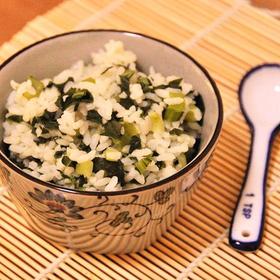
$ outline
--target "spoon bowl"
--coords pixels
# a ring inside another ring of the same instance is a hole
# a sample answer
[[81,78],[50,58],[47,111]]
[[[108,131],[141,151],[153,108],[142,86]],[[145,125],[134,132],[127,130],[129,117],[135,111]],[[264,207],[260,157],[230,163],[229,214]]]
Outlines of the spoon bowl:
[[239,94],[240,101],[243,112],[247,119],[255,126],[267,126],[271,128],[274,128],[279,125],[280,121],[280,65],[276,64],[267,64],[254,68],[245,75],[240,85]]

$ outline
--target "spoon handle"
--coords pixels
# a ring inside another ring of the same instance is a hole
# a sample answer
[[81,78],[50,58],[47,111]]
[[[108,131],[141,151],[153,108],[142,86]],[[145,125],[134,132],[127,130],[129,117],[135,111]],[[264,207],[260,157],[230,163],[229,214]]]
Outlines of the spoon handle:
[[270,150],[270,146],[272,138],[272,131],[265,128],[256,128],[258,129],[253,129],[250,155],[243,185],[235,210],[231,224],[229,236],[229,244],[236,249],[243,251],[254,251],[258,249],[261,243],[264,222],[265,206],[265,193],[267,173]]

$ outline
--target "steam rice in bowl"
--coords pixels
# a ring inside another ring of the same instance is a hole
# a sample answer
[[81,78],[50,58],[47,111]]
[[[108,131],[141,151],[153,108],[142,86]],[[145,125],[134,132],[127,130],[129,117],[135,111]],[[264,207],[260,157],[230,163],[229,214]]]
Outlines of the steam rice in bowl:
[[202,99],[194,87],[185,80],[176,76],[164,76],[151,66],[148,73],[142,73],[137,66],[137,56],[126,48],[121,41],[109,41],[102,49],[92,55],[92,63],[86,64],[79,60],[70,68],[63,71],[53,78],[36,79],[35,73],[20,84],[11,80],[12,91],[6,103],[7,112],[4,124],[4,142],[8,145],[9,157],[27,173],[42,180],[78,190],[95,191],[116,191],[154,183],[172,175],[189,163],[195,157],[200,141],[200,134],[204,110]]

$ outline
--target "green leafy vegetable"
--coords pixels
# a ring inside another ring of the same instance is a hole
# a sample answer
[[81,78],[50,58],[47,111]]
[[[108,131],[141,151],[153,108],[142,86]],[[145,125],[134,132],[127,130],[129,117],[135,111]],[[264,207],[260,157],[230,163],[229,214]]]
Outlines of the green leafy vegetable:
[[205,106],[201,95],[199,94],[195,96],[194,99],[196,105],[200,110],[202,114],[202,118],[201,119],[198,123],[202,126],[203,124],[203,118],[205,110]]
[[86,82],[87,82],[95,84],[95,82],[96,82],[94,78],[90,77],[87,78],[81,81]]
[[31,80],[32,86],[35,90],[36,91],[36,95],[39,95],[44,89],[44,85],[41,81],[37,79],[32,76],[30,76],[29,78],[30,82]]
[[171,81],[167,84],[163,85],[165,84],[159,85],[154,87],[153,90],[160,89],[172,88],[177,89],[182,89],[182,87],[180,86],[182,79],[183,78],[178,78],[180,79],[176,79]]
[[91,150],[90,146],[89,146],[85,144],[84,143],[82,140],[78,147],[79,149],[84,151],[88,153],[92,151]]
[[161,169],[165,167],[166,167],[166,165],[164,161],[157,161],[156,164],[157,165],[159,169]]
[[64,165],[66,166],[73,167],[75,168],[77,163],[76,162],[71,160],[68,156],[63,156],[62,160],[61,160]]
[[183,88],[180,86],[180,85],[183,79],[182,78],[178,78],[178,79],[173,80],[168,83],[168,85],[170,88],[181,89]]
[[148,77],[142,77],[142,76],[138,78],[138,84],[139,82],[144,93],[151,92],[152,88],[151,87],[152,84]]
[[149,115],[151,123],[151,128],[153,132],[163,132],[164,130],[164,125],[163,121],[161,117],[158,113],[154,112],[150,112]]
[[10,116],[6,118],[6,120],[14,122],[19,123],[23,121],[23,117],[20,115],[10,115]]
[[100,75],[102,75],[106,73],[108,71],[114,67],[115,66],[111,66],[107,67],[103,72],[102,71]]
[[82,190],[83,190],[84,186],[87,182],[88,181],[87,178],[86,178],[83,175],[79,176],[80,177],[74,179],[74,183],[75,189]]
[[178,136],[184,134],[184,131],[181,129],[175,128],[171,130],[170,133],[172,135],[177,135]]
[[131,137],[130,141],[129,145],[130,144],[129,154],[130,152],[131,154],[134,150],[138,149],[141,149],[141,140],[139,136],[134,135],[134,136]]
[[91,161],[84,161],[86,162],[78,163],[77,164],[75,170],[77,174],[82,175],[85,177],[90,177],[92,173],[93,167],[93,162]]
[[33,141],[38,145],[39,144],[43,144],[48,142],[52,140],[53,138],[52,137],[48,138],[40,137],[36,137]]
[[100,114],[95,110],[91,110],[89,111],[88,111],[86,119],[93,122],[100,124],[102,123],[102,118]]
[[56,151],[54,155],[54,159],[55,157],[56,159],[62,157],[65,152],[64,150],[59,150],[61,151]]
[[152,156],[150,156],[152,155],[148,156],[135,163],[135,164],[136,169],[141,173],[139,174],[144,174],[144,173],[146,170],[147,166],[151,163],[152,159]]
[[105,155],[106,160],[111,161],[118,161],[122,156],[121,152],[114,148],[110,147],[108,147],[105,151],[104,153]]
[[46,110],[45,110],[43,115],[42,116],[33,118],[31,125],[34,126],[38,123],[43,125],[46,129],[58,129],[58,124],[57,119],[62,115],[62,111],[60,110],[59,110],[55,112],[50,112]]
[[70,82],[74,82],[74,81],[73,77],[69,77],[65,82],[60,84],[56,84],[52,81],[49,82],[47,86],[47,88],[56,87],[61,94],[63,94],[65,85],[69,82],[72,81]]
[[187,162],[186,157],[184,153],[181,153],[181,154],[177,156],[178,161],[180,168],[184,168],[182,167],[186,166]]
[[104,158],[96,157],[93,161],[93,170],[95,173],[99,171],[100,170],[104,170],[106,174],[106,176],[110,177],[117,176],[119,181],[122,186],[125,184],[124,175],[125,175],[124,170],[123,163],[119,160],[115,162],[113,161],[109,161]]
[[194,146],[185,153],[185,155],[187,163],[188,163],[195,158],[195,157],[198,153],[201,141],[202,140],[198,137],[195,142]]
[[184,94],[181,92],[170,92],[170,98],[182,98],[182,102],[178,104],[176,104],[168,105],[165,111],[164,112],[164,119],[171,122],[176,121],[178,121],[182,115],[185,109],[185,102],[183,98],[184,98]]
[[40,167],[42,165],[42,161],[40,159],[30,156],[28,157],[24,158],[30,162],[33,161],[36,162]]
[[114,111],[113,111],[111,116],[111,120],[113,120],[120,121],[122,119],[118,117],[117,116],[118,112]]
[[119,104],[120,102],[120,106],[121,104],[125,109],[129,109],[131,106],[135,105],[133,100],[130,98],[128,97],[124,99],[120,99]]
[[83,134],[82,136],[79,132],[74,138],[74,144],[80,149],[78,150],[82,150],[88,153],[88,152],[92,151],[91,150],[90,146],[86,145],[83,141],[83,137],[84,139]]
[[121,137],[121,125],[118,121],[112,120],[110,121],[108,121],[104,126],[104,130],[106,131],[103,133],[107,136],[118,139],[117,138]]
[[141,107],[142,111],[143,111],[143,115],[146,116],[148,112],[151,108],[153,104],[154,103],[156,103],[154,101],[150,100],[146,100],[144,101],[148,104],[145,106]]
[[179,103],[181,104],[168,105],[165,111],[164,112],[164,119],[171,122],[178,121],[182,115],[184,111],[185,107],[185,103]]
[[121,91],[123,91],[129,94],[130,93],[129,89],[130,79],[135,73],[135,71],[130,69],[126,69],[124,73],[120,75],[120,81],[121,81],[120,85]]
[[126,122],[125,121],[123,125],[124,127],[124,134],[125,136],[130,138],[131,136],[138,135],[139,133],[139,131],[136,125],[132,123]]
[[71,88],[71,89],[67,91],[66,96],[67,94],[67,97],[63,103],[63,99],[62,101],[62,106],[63,110],[67,109],[68,107],[72,105],[76,105],[82,102],[87,103],[89,103],[93,101],[93,99],[92,95],[88,90],[84,89],[77,89]]

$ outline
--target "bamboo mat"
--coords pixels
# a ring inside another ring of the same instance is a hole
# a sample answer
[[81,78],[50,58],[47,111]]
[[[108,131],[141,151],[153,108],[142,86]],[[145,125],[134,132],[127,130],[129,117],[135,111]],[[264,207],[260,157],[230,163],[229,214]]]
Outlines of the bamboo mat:
[[279,40],[280,22],[247,5],[245,1],[219,0],[161,0],[153,1],[145,0],[125,1],[95,0],[73,0],[64,2],[43,16],[38,17],[29,23],[9,41],[0,48],[0,57],[2,61],[19,49],[39,39],[62,32],[82,28],[114,28],[142,32],[167,41],[190,53],[208,69],[216,81],[223,97],[225,112],[225,120],[222,134],[213,159],[189,205],[181,214],[174,226],[155,245],[140,253],[120,256],[75,252],[44,240],[31,231],[17,211],[4,188],[0,189],[1,224],[0,229],[0,280],[35,279],[65,280],[76,279],[82,280],[87,279],[171,279],[280,279],[280,136],[274,143],[268,178],[268,199],[265,230],[262,247],[258,252],[243,254],[233,250],[228,245],[227,237],[229,224],[232,213],[243,178],[249,149],[250,137],[248,128],[240,112],[236,92],[240,78],[251,67],[264,62],[280,62],[280,45]]

